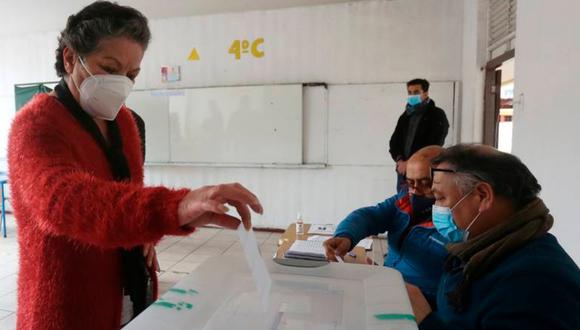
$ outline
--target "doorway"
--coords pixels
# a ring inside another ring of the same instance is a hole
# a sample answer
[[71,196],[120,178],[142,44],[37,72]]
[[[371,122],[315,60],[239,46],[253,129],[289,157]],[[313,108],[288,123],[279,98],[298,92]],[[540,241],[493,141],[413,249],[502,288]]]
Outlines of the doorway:
[[514,79],[515,51],[511,50],[491,61],[486,66],[484,104],[484,130],[483,143],[493,146],[504,152],[511,152],[512,146],[513,118],[513,94],[515,82]]

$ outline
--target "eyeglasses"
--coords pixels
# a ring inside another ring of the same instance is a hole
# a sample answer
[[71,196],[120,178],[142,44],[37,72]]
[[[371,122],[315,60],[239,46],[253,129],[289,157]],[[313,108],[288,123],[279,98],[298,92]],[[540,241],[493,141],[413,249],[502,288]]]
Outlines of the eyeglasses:
[[431,185],[431,178],[429,177],[424,177],[426,178],[414,179],[408,179],[407,177],[406,181],[405,179],[407,187],[412,188],[423,188],[430,187]]
[[435,172],[441,172],[452,173],[456,173],[458,172],[452,169],[436,168],[431,167],[431,178],[435,178],[434,177]]
[[487,182],[483,177],[474,173],[459,171],[451,169],[439,168],[433,168],[432,166],[431,171],[431,178],[434,178],[434,173],[437,172],[441,172],[452,173],[457,174],[455,173],[460,173],[471,176],[478,180],[478,181],[482,181]]

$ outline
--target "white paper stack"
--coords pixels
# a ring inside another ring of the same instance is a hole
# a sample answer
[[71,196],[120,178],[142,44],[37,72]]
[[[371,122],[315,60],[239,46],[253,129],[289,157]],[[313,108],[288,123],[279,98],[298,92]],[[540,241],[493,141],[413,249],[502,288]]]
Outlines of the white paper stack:
[[326,260],[325,250],[323,246],[323,241],[313,240],[296,240],[288,250],[286,251],[285,256],[286,258],[290,258],[312,260],[322,261]]

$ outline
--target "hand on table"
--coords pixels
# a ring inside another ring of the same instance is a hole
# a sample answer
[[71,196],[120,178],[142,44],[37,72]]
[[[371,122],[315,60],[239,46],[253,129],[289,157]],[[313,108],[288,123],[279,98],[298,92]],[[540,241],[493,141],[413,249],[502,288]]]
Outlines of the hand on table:
[[350,250],[352,242],[349,238],[343,237],[334,237],[324,241],[323,245],[325,249],[325,253],[328,260],[333,261],[338,261],[336,256],[343,258],[346,253]]
[[[230,229],[237,229],[241,221],[248,231],[251,227],[251,218],[250,207],[255,213],[263,214],[263,209],[258,199],[255,195],[238,183],[231,183],[212,186],[206,186],[191,191],[183,198],[178,207],[178,217],[180,226],[196,227],[213,224]],[[239,218],[226,214],[229,210],[225,204],[228,204],[236,208]]]

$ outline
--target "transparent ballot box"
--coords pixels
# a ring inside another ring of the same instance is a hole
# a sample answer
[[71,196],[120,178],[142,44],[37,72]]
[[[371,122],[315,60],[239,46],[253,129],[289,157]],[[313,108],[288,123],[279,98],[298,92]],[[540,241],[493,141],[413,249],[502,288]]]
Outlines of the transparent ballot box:
[[259,294],[247,264],[243,256],[223,255],[209,259],[177,284],[123,329],[210,329],[215,330],[228,329],[346,329],[417,329],[402,277],[396,270],[378,266],[330,263],[319,267],[308,268],[280,265],[267,258],[265,262],[272,281],[270,292],[267,296]]

